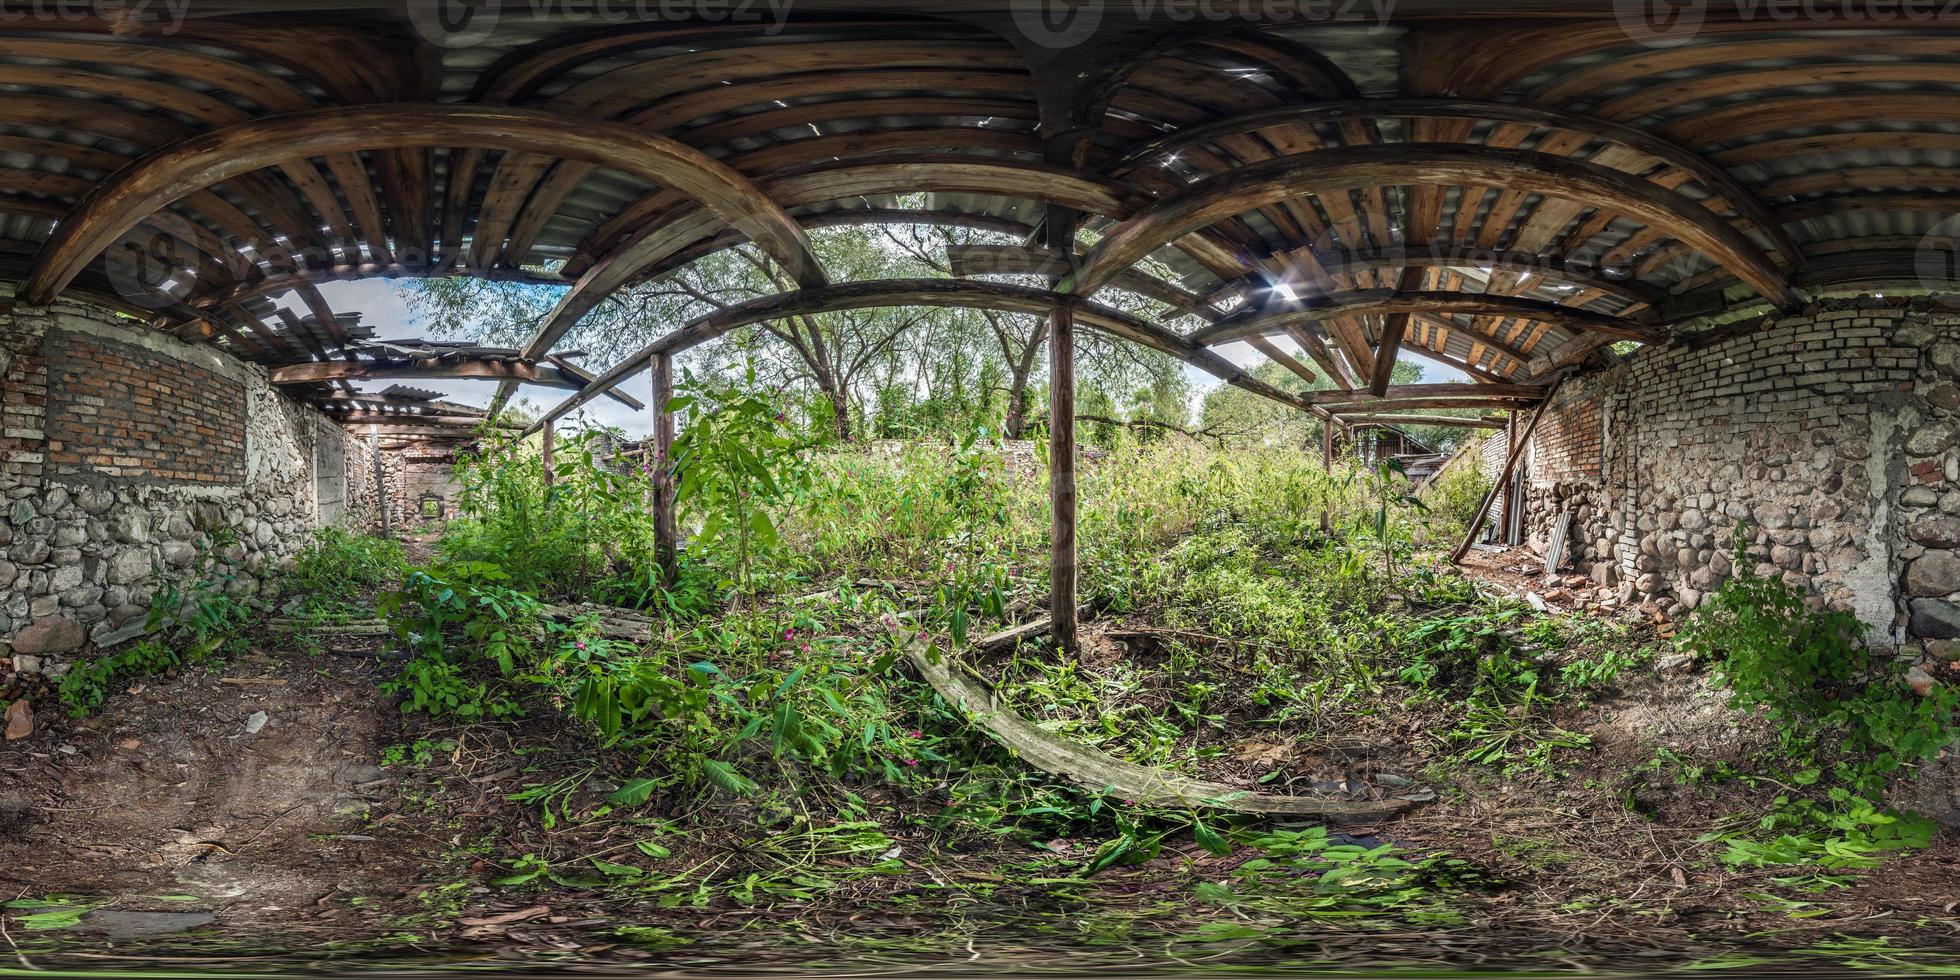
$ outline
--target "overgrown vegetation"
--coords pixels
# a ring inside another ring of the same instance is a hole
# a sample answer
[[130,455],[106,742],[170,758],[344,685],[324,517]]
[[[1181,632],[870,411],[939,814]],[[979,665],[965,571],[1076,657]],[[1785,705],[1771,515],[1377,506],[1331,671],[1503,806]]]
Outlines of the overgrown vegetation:
[[1886,851],[1927,845],[1935,828],[1925,817],[1888,811],[1884,801],[1888,784],[1906,768],[1933,757],[1955,740],[1953,713],[1960,699],[1950,687],[1938,686],[1921,695],[1905,683],[1908,664],[1866,642],[1867,628],[1850,613],[1814,608],[1803,595],[1778,580],[1755,575],[1745,553],[1735,558],[1736,573],[1691,620],[1682,637],[1683,647],[1719,667],[1718,682],[1729,691],[1733,706],[1758,711],[1775,730],[1778,751],[1764,761],[1766,776],[1787,786],[1764,815],[1708,836],[1727,845],[1724,861],[1741,866],[1814,865],[1828,869],[1872,867]]
[[[647,466],[588,431],[561,442],[549,481],[533,443],[489,443],[457,464],[465,501],[426,564],[409,566],[399,544],[325,531],[285,578],[287,610],[323,624],[378,608],[404,661],[386,686],[419,734],[384,757],[397,770],[433,766],[483,726],[526,740],[569,728],[572,746],[524,748],[522,787],[508,798],[535,816],[540,835],[518,850],[471,844],[502,887],[591,887],[672,907],[815,902],[913,876],[920,857],[984,853],[1013,881],[1076,888],[1117,875],[1182,873],[1187,900],[1245,916],[1393,915],[1447,922],[1465,894],[1505,887],[1483,859],[1214,812],[1148,807],[1052,776],[999,748],[904,666],[900,646],[920,638],[989,681],[1011,708],[1050,730],[1132,762],[1272,793],[1357,795],[1440,802],[1492,786],[1614,797],[1627,780],[1591,770],[1587,707],[1645,671],[1658,638],[1628,623],[1541,614],[1429,559],[1458,536],[1480,484],[1454,477],[1417,498],[1393,466],[1323,468],[1315,453],[1179,439],[1123,440],[1082,472],[1081,595],[1092,628],[1080,656],[1064,656],[1039,637],[975,654],[974,638],[1038,616],[1047,591],[1047,504],[1040,446],[1002,444],[990,432],[869,449],[824,449],[794,424],[780,392],[689,377],[675,406],[690,417],[674,455],[685,540],[677,577],[665,581],[654,559]],[[1892,851],[1925,844],[1930,825],[1884,806],[1886,784],[1948,742],[1952,695],[1917,696],[1855,621],[1744,571],[1713,597],[1676,642],[1712,666],[1737,707],[1761,713],[1776,730],[1775,752],[1749,773],[1654,753],[1704,785],[1726,779],[1769,805],[1705,829],[1705,860],[1745,872],[1778,868],[1777,887],[1831,889]],[[245,609],[228,591],[224,543],[213,542],[192,580],[158,594],[174,630],[72,672],[61,693],[74,712],[88,712],[122,679],[191,662],[237,640]],[[1543,871],[1578,861],[1570,844],[1492,833],[1492,859]]]

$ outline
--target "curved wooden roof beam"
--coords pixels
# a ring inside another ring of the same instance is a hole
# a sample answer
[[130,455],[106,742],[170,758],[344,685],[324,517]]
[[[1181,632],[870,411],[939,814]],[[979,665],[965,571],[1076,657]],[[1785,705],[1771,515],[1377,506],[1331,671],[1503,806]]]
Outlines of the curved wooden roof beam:
[[1650,343],[1660,339],[1665,329],[1577,308],[1505,295],[1436,291],[1366,290],[1320,297],[1281,309],[1254,309],[1228,317],[1190,335],[1194,342],[1210,345],[1281,332],[1292,326],[1342,317],[1406,314],[1466,315],[1480,317],[1504,317],[1546,323],[1571,333],[1589,332]]
[[[1848,55],[1862,56],[1871,53],[1865,41],[1853,40],[1849,49],[1844,41],[1814,37],[1759,37],[1643,50],[1630,57],[1611,59],[1563,73],[1529,94],[1529,101],[1543,105],[1563,105],[1640,79],[1700,68],[1729,66],[1744,62],[1770,60],[1807,62],[1806,72],[1817,68],[1826,71],[1865,63],[1818,64],[1819,59]],[[1952,56],[1954,41],[1951,37],[1893,36],[1883,39],[1884,53],[1891,58],[1936,58]],[[1691,77],[1678,84],[1694,85],[1708,76]],[[1667,89],[1670,83],[1659,83],[1654,89]]]
[[[212,131],[252,119],[252,114],[212,95],[170,83],[110,73],[67,68],[0,64],[0,84],[74,91],[105,98],[141,103],[192,119]],[[319,239],[319,226],[322,221],[338,240],[351,243],[357,239],[332,189],[309,159],[289,159],[276,164],[313,212],[301,226],[281,229],[296,238],[327,244]]]
[[[800,41],[778,38],[763,58],[746,46],[711,48],[631,63],[579,81],[541,105],[545,111],[584,118],[615,119],[695,90],[745,88],[747,84],[764,81],[787,86],[799,98],[805,94],[793,87],[796,75],[877,64],[888,68],[923,70],[1019,71],[1023,69],[1012,49],[996,41],[989,43],[885,39]],[[483,268],[495,261],[521,210],[536,207],[556,209],[562,198],[526,204],[551,165],[550,155],[506,154],[491,176],[473,242],[473,264]],[[784,90],[779,88],[760,100],[754,94],[714,92],[717,99],[746,98],[742,106],[772,102],[793,115],[808,110],[779,103]],[[630,125],[665,133],[680,122],[669,115],[665,126],[640,118],[623,119]],[[575,186],[585,175],[573,171],[557,182],[557,187]],[[738,128],[750,122],[743,116],[728,122]],[[687,139],[691,145],[704,145],[709,140]],[[936,114],[939,110],[923,107],[921,114]]]
[[372,148],[431,147],[463,141],[527,152],[544,152],[599,163],[688,193],[721,218],[745,231],[800,284],[821,285],[827,281],[799,226],[761,190],[734,171],[681,144],[613,123],[570,122],[539,111],[466,105],[405,103],[294,113],[252,121],[186,140],[142,159],[99,186],[64,220],[42,251],[42,264],[24,292],[31,302],[47,302],[114,239],[147,215],[186,195],[220,181],[286,160]]
[[[1069,270],[1067,258],[1049,249],[1014,245],[952,245],[945,250],[953,276],[964,278],[977,275],[1002,274],[1025,275],[1062,275]],[[1200,297],[1165,280],[1131,269],[1122,271],[1112,282],[1111,286],[1157,301],[1182,313],[1212,322],[1225,316],[1224,312],[1205,303]]]
[[[1088,213],[1113,217],[1125,216],[1144,199],[1119,183],[1048,164],[941,154],[810,164],[762,180],[770,197],[788,209],[856,198],[928,192],[974,193],[1060,204]],[[608,219],[583,242],[566,268],[568,274],[580,275],[602,257],[608,258],[636,244],[636,237],[669,222],[674,208],[688,206],[676,194],[664,191],[643,196]]]
[[[529,259],[529,251],[546,224],[593,171],[593,165],[523,154],[508,154],[492,176],[491,191],[474,229],[474,267],[481,269],[495,264],[518,265]],[[1025,130],[928,125],[901,129],[882,127],[781,141],[722,158],[725,164],[758,179],[771,173],[825,159],[873,158],[882,154],[929,152],[951,146],[1019,152],[1029,159],[1038,159],[1039,142]],[[907,108],[927,108],[915,100],[877,99],[797,105],[795,116],[825,123],[889,115],[892,102]],[[1032,106],[1009,103],[980,103],[945,100],[950,115],[969,114],[981,117],[1033,119]],[[773,112],[747,113],[729,122],[757,128],[728,137],[733,140],[759,135],[781,127],[764,125]],[[694,147],[711,144],[690,131],[668,134]]]
[[[557,419],[604,394],[634,374],[655,355],[679,353],[745,326],[776,319],[855,309],[914,306],[988,309],[1003,312],[1045,315],[1062,303],[1074,303],[1079,323],[1172,355],[1239,387],[1325,417],[1311,403],[1255,379],[1227,359],[1167,329],[1105,306],[1045,289],[977,280],[920,279],[859,281],[765,296],[705,315],[661,337],[614,365],[575,395],[546,412],[543,419]],[[545,420],[538,421],[527,432],[540,428]]]
[[[1890,92],[1842,92],[1827,94],[1755,99],[1723,106],[1667,122],[1658,129],[1663,136],[1693,146],[1734,143],[1755,136],[1831,125],[1880,121],[1891,123],[1951,123],[1955,118],[1953,95],[1945,94]],[[1873,141],[1873,147],[1889,146],[1880,138]]]
[[1787,263],[1794,263],[1801,252],[1757,198],[1729,174],[1688,147],[1623,123],[1586,114],[1507,103],[1462,99],[1357,99],[1266,110],[1181,130],[1135,150],[1106,172],[1119,177],[1156,159],[1211,142],[1282,126],[1300,126],[1356,119],[1384,117],[1506,122],[1529,127],[1569,131],[1615,143],[1691,176],[1735,210],[1736,214],[1766,235]]
[[[1444,269],[1485,269],[1529,274],[1579,287],[1585,291],[1606,294],[1630,303],[1653,306],[1667,298],[1666,290],[1635,279],[1607,276],[1592,263],[1570,263],[1544,255],[1499,249],[1441,247],[1396,249],[1390,251],[1328,256],[1320,261],[1330,273],[1347,274],[1358,268],[1381,270],[1411,266]],[[1208,299],[1235,293],[1251,294],[1266,287],[1252,278],[1227,282],[1209,294]]]
[[1793,306],[1801,300],[1782,274],[1756,246],[1732,226],[1687,197],[1617,171],[1527,151],[1426,144],[1348,147],[1281,158],[1207,178],[1177,197],[1160,202],[1106,234],[1066,288],[1071,292],[1085,295],[1170,241],[1276,200],[1311,194],[1342,192],[1351,187],[1414,184],[1448,184],[1504,187],[1609,209],[1666,231],[1707,255],[1778,305]]
[[[1419,93],[1452,93],[1470,97],[1496,97],[1532,74],[1570,59],[1617,48],[1633,49],[1633,56],[1608,63],[1632,62],[1639,64],[1676,50],[1685,52],[1692,48],[1741,47],[1743,43],[1712,40],[1730,34],[1762,34],[1767,27],[1762,21],[1709,19],[1697,26],[1695,43],[1660,50],[1638,47],[1617,22],[1608,17],[1597,22],[1541,21],[1520,28],[1494,30],[1487,24],[1440,30],[1419,30],[1411,33],[1412,49],[1403,59],[1411,68],[1409,83]],[[1910,39],[1912,34],[1896,34],[1877,39],[1853,36],[1841,40],[1827,36],[1810,37],[1808,50],[1792,48],[1764,55],[1777,58],[1822,57],[1844,52],[1847,43],[1864,47]],[[1849,30],[1869,33],[1876,25],[1868,19],[1806,19],[1805,31]],[[1912,31],[1923,38],[1927,30],[1913,24]],[[1720,57],[1731,61],[1743,56],[1727,52]],[[1674,68],[1704,63],[1690,59]]]

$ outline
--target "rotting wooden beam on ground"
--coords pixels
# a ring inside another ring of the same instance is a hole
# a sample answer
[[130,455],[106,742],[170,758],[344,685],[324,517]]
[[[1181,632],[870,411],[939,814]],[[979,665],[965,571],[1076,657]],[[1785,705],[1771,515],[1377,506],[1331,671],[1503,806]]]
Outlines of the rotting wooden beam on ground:
[[971,722],[1026,763],[1045,772],[1065,778],[1093,792],[1129,800],[1144,806],[1171,806],[1308,817],[1334,823],[1353,823],[1385,819],[1413,805],[1407,800],[1356,801],[1264,794],[1188,777],[1162,769],[1138,765],[1048,732],[1016,713],[987,686],[957,672],[949,660],[916,637],[905,642],[904,657],[935,690]]

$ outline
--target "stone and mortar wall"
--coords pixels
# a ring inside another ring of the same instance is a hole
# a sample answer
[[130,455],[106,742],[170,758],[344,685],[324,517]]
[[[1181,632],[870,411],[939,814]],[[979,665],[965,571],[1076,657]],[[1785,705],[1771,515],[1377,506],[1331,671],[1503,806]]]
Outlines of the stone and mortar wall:
[[1680,613],[1697,605],[1733,573],[1734,532],[1741,527],[1744,560],[1759,574],[1776,577],[1833,607],[1855,612],[1881,637],[1943,641],[1960,635],[1960,462],[1960,313],[1929,300],[1864,299],[1820,302],[1814,309],[1718,338],[1642,350],[1611,370],[1572,379],[1559,394],[1532,440],[1527,461],[1527,535],[1541,549],[1560,510],[1574,512],[1568,544],[1575,563],[1595,579]]
[[[398,531],[415,532],[437,527],[456,516],[460,489],[454,475],[455,456],[453,450],[437,447],[411,448],[383,452],[383,477],[388,498],[390,527]],[[440,501],[440,515],[433,518],[424,514],[423,501],[428,496]]]
[[[164,584],[190,576],[206,550],[236,563],[232,592],[249,595],[311,538],[325,511],[342,525],[363,526],[373,515],[373,495],[332,480],[333,471],[364,472],[372,465],[365,443],[347,437],[322,415],[279,394],[262,370],[208,347],[188,345],[97,307],[63,302],[51,307],[8,307],[10,286],[0,287],[0,542],[0,654],[55,663],[91,640],[111,640],[140,625],[152,597]],[[324,494],[316,473],[324,460],[328,477]]]

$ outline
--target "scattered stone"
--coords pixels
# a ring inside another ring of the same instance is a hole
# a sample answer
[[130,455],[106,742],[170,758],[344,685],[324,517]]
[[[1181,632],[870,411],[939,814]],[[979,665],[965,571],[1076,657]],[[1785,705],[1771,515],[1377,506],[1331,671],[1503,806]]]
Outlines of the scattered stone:
[[254,712],[245,719],[243,732],[247,735],[253,735],[262,730],[269,720],[267,713],[261,710]]
[[16,672],[40,674],[43,662],[41,657],[23,654],[17,654],[12,657],[13,668]]
[[1665,676],[1685,676],[1693,672],[1695,664],[1695,658],[1693,654],[1684,652],[1671,654],[1661,659],[1657,664],[1658,671]]
[[31,705],[24,699],[13,701],[5,713],[4,739],[8,741],[15,741],[29,737],[34,729],[34,717]]
[[1915,693],[1922,697],[1930,696],[1933,690],[1939,683],[1931,674],[1919,666],[1915,665],[1909,669],[1904,679],[1907,685],[1913,689]]

